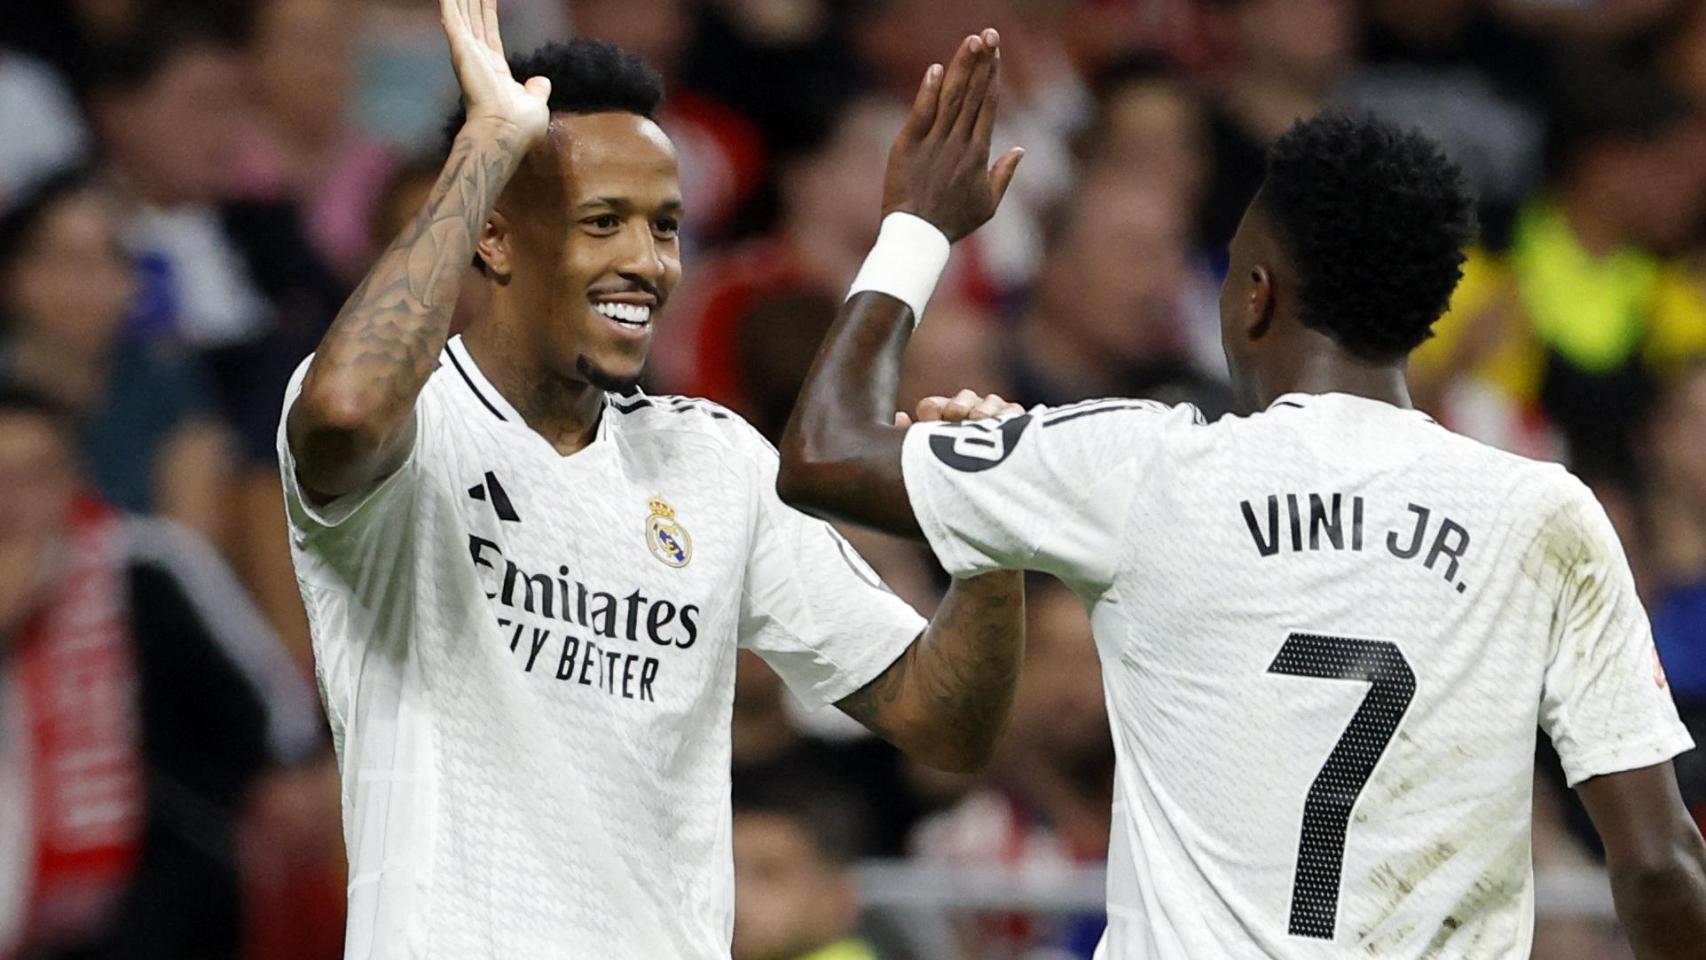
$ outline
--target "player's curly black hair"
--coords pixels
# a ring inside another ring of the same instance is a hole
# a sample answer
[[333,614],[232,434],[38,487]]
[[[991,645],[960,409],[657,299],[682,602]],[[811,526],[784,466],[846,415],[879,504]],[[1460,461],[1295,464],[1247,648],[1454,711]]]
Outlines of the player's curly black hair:
[[1462,275],[1463,249],[1475,232],[1475,200],[1460,168],[1429,138],[1370,117],[1326,113],[1298,122],[1271,145],[1259,201],[1298,271],[1301,322],[1327,334],[1353,355],[1379,364],[1399,361],[1431,335],[1430,327],[1443,314]]
[[[654,119],[664,96],[662,77],[633,54],[608,42],[587,38],[576,38],[568,41],[549,43],[528,54],[509,57],[512,75],[520,82],[538,75],[549,79],[553,85],[548,104],[552,113],[577,113],[626,112]],[[445,127],[447,145],[461,127],[465,117],[465,105],[460,103]]]

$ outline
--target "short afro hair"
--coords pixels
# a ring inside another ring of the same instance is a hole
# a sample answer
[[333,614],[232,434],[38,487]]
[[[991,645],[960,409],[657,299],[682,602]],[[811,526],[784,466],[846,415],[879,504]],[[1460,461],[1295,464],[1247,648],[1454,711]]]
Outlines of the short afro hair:
[[1327,334],[1354,356],[1376,363],[1397,363],[1431,335],[1431,326],[1443,314],[1462,275],[1463,249],[1475,234],[1475,201],[1462,171],[1430,138],[1369,117],[1327,113],[1298,122],[1271,145],[1259,203],[1272,222],[1298,273],[1300,320],[1307,326]]
[[[610,112],[633,113],[654,121],[664,94],[661,76],[633,54],[607,42],[588,38],[576,38],[568,41],[549,43],[529,54],[510,57],[509,63],[513,76],[520,82],[538,75],[550,79],[552,86],[548,104],[550,112],[584,114]],[[446,141],[452,140],[465,121],[465,104],[460,104],[446,126]]]

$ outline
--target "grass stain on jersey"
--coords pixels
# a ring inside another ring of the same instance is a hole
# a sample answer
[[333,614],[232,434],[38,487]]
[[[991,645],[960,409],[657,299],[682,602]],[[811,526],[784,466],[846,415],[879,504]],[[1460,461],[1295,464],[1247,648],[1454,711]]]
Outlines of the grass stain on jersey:
[[[1449,911],[1438,932],[1425,949],[1423,957],[1445,957],[1448,945],[1454,957],[1504,956],[1515,950],[1527,918],[1507,908],[1517,896],[1531,859],[1531,845],[1526,835],[1517,834],[1509,843],[1471,888]],[[1489,950],[1488,939],[1501,932],[1501,926],[1490,921],[1502,911],[1504,918],[1515,922],[1503,925],[1505,943]],[[1473,924],[1475,928],[1469,943],[1454,943],[1462,929]]]

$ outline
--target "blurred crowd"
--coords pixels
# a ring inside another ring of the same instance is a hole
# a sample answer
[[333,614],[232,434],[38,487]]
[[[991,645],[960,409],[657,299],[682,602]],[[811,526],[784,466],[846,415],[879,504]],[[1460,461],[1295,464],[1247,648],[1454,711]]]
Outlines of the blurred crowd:
[[[1697,737],[1706,734],[1706,0],[502,0],[505,38],[513,51],[575,33],[633,49],[666,77],[665,126],[682,155],[686,280],[661,317],[646,389],[716,398],[776,438],[820,338],[877,230],[883,158],[924,68],[984,24],[1003,30],[1004,88],[996,148],[1022,143],[1028,157],[998,218],[959,246],[907,358],[901,404],[967,387],[1028,404],[1132,394],[1229,411],[1215,306],[1227,242],[1262,175],[1264,146],[1296,119],[1329,107],[1371,112],[1427,131],[1461,162],[1479,195],[1481,231],[1451,309],[1410,368],[1416,403],[1453,429],[1531,456],[1563,460],[1592,485],[1618,524],[1652,617],[1667,679]],[[285,379],[435,180],[455,91],[433,0],[49,0],[0,10],[0,957],[338,957],[344,900],[337,776],[314,698],[309,636],[289,560],[273,444]],[[947,778],[914,765],[834,715],[805,715],[758,658],[743,656],[734,713],[736,960],[922,956],[906,937],[860,911],[849,865],[876,856],[994,869],[1098,863],[1106,853],[1113,758],[1087,616],[1071,592],[1041,577],[1031,582],[1029,647],[1013,724],[989,773]],[[953,939],[968,958],[1088,958],[1100,916],[1017,911],[954,916]],[[1538,869],[1593,865],[1592,837],[1544,750],[1536,789]],[[921,546],[848,531],[897,592],[928,613],[945,583]],[[1536,956],[1589,960],[1623,955],[1605,923],[1544,919]],[[1686,793],[1706,820],[1706,763],[1694,753],[1678,762]]]

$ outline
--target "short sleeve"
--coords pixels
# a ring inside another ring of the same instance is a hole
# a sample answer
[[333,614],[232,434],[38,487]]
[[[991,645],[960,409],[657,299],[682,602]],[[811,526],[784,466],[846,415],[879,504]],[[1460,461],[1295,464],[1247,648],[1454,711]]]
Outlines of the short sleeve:
[[871,567],[833,527],[786,506],[775,493],[777,462],[775,451],[754,433],[757,497],[754,536],[748,559],[740,613],[740,646],[758,653],[798,697],[815,708],[831,704],[860,689],[889,667],[925,629],[925,619],[885,586]]
[[340,537],[361,539],[361,531],[371,528],[383,528],[392,518],[407,528],[424,445],[428,445],[431,432],[428,425],[436,419],[437,401],[429,383],[417,399],[414,421],[416,433],[407,460],[392,474],[326,503],[316,504],[301,487],[287,433],[288,414],[301,392],[303,382],[312,359],[311,355],[301,363],[292,376],[286,392],[276,438],[278,457],[290,524],[294,534],[312,540],[332,530],[342,530]]
[[1540,721],[1556,748],[1571,786],[1591,777],[1644,767],[1670,759],[1692,748],[1693,741],[1678,717],[1653,641],[1649,620],[1637,595],[1632,573],[1610,520],[1586,487],[1573,480],[1560,505],[1549,509],[1541,534],[1548,562],[1561,566],[1549,661],[1545,671]]
[[1133,400],[1109,400],[1056,408],[1039,406],[1022,415],[999,420],[917,424],[909,430],[903,445],[903,473],[911,506],[938,560],[954,576],[976,575],[998,569],[1032,569],[1098,592],[1111,584],[1123,557],[1125,519],[1144,472],[1169,430],[1199,426],[1202,417],[1194,407]]

